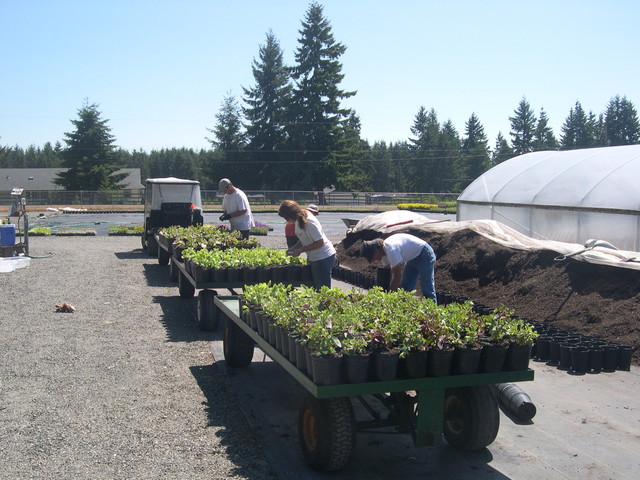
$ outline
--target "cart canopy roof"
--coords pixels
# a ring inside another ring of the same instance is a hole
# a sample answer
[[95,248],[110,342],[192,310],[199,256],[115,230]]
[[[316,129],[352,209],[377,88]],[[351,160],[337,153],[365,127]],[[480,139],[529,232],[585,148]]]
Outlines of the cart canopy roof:
[[165,177],[163,178],[147,178],[145,183],[152,184],[179,184],[183,185],[188,184],[194,185],[192,184],[200,185],[200,181],[186,179],[182,179],[174,177]]
[[165,178],[151,178],[146,180],[146,184],[147,190],[145,194],[145,211],[152,210],[160,210],[163,203],[192,203],[198,210],[202,208],[200,185],[199,181],[175,178],[176,177],[167,177]]

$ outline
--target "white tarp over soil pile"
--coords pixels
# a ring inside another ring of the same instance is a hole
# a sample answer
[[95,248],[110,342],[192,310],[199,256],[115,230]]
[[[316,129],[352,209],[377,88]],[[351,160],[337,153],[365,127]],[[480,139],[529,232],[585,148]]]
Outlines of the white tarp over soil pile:
[[550,250],[559,253],[558,260],[571,257],[577,260],[584,261],[591,263],[640,270],[640,253],[616,249],[604,242],[595,239],[588,241],[585,245],[547,240],[539,240],[528,237],[505,225],[493,220],[473,220],[458,222],[446,222],[431,220],[421,215],[406,211],[390,211],[366,217],[361,220],[348,233],[357,234],[361,232],[372,231],[387,235],[397,232],[411,230],[446,234],[468,229],[504,246],[520,250]]

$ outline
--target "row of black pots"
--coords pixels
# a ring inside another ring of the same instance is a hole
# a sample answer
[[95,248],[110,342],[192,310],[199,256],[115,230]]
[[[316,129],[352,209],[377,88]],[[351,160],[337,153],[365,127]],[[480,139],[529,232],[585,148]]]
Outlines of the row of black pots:
[[[577,374],[586,373],[612,372],[616,370],[622,370],[629,371],[634,347],[627,346],[572,332],[541,322],[526,319],[522,319],[531,325],[539,335],[534,344],[531,353],[533,359]],[[441,292],[437,294],[439,304],[444,305],[451,303],[463,303],[470,300],[447,292]],[[482,304],[474,303],[474,310],[483,315],[491,313],[494,309]]]
[[204,268],[192,263],[194,262],[185,261],[185,268],[192,277],[198,283],[247,283],[247,284],[272,282],[273,283],[294,283],[299,282],[304,283],[312,281],[310,265],[300,266],[302,265],[277,266],[254,268],[234,268],[214,269]]
[[523,370],[528,369],[531,347],[485,345],[477,348],[461,348],[446,350],[432,349],[410,352],[402,359],[399,352],[374,352],[364,355],[341,355],[329,357],[317,356],[313,352],[282,328],[272,323],[268,317],[257,311],[242,308],[241,318],[264,339],[318,385],[329,385],[343,383],[358,383],[374,381],[389,381],[401,378],[419,378]]
[[337,265],[332,268],[332,278],[348,283],[361,288],[369,289],[378,284],[372,276]]
[[616,370],[624,370],[629,371],[633,351],[632,347],[608,342],[581,335],[557,332],[552,334],[541,334],[536,340],[536,347],[534,355],[535,360],[543,362],[574,373],[585,373],[612,372]]

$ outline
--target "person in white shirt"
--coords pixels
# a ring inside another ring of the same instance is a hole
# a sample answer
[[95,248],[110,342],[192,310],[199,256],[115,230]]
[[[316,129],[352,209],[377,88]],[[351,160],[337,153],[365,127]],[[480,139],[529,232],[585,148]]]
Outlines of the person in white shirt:
[[287,250],[288,255],[297,256],[305,252],[311,268],[315,288],[319,289],[323,286],[331,287],[331,273],[336,257],[336,250],[324,233],[321,225],[317,218],[306,209],[301,207],[296,201],[286,200],[280,204],[278,215],[287,221],[295,223],[295,232],[298,242]]
[[219,192],[224,194],[222,205],[224,212],[219,218],[222,221],[229,220],[231,229],[240,231],[244,239],[248,239],[250,230],[255,224],[246,194],[241,190],[233,185],[229,179],[224,178],[219,181]]
[[380,238],[368,241],[364,241],[360,249],[360,256],[365,258],[370,262],[380,260],[384,266],[391,269],[391,276],[389,290],[393,291],[399,288],[409,291],[415,290],[419,276],[421,283],[421,290],[424,296],[436,302],[434,271],[436,258],[433,250],[427,242],[413,235],[402,233],[396,233],[384,239]]

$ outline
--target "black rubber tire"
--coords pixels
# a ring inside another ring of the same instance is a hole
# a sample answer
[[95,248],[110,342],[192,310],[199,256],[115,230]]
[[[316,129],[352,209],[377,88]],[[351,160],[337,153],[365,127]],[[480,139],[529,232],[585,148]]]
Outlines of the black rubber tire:
[[206,290],[206,289],[199,292],[197,300],[197,317],[200,330],[205,331],[214,331],[218,328],[220,312],[214,303],[214,299],[217,294],[216,290]]
[[195,288],[193,285],[181,271],[178,278],[178,283],[179,293],[180,297],[189,299],[194,297],[195,292]]
[[173,257],[172,257],[169,262],[170,268],[170,278],[171,282],[178,282],[179,280],[179,275],[180,271],[178,267],[175,265]]
[[356,426],[354,412],[350,399],[346,397],[337,397],[325,399],[318,399],[307,393],[299,409],[298,424],[299,441],[303,455],[310,467],[319,471],[335,471],[344,468],[351,460],[355,451],[355,441]]
[[151,235],[147,237],[147,248],[148,256],[151,257],[157,257],[158,253],[158,244],[155,238],[155,236]]
[[[239,327],[233,321],[229,320],[224,322],[223,349],[225,361],[231,368],[241,368],[250,365],[253,357],[254,347],[254,341]],[[220,311],[219,316],[223,315]]]
[[161,265],[168,265],[171,256],[168,251],[161,247],[157,247],[157,255],[158,263]]
[[485,448],[494,441],[498,433],[500,421],[498,401],[488,385],[481,386],[453,388],[446,391],[445,396],[443,434],[448,443],[454,448],[465,451],[471,451]]

